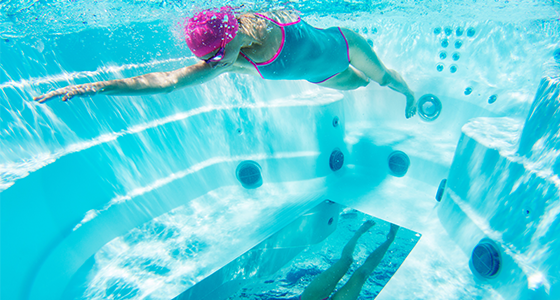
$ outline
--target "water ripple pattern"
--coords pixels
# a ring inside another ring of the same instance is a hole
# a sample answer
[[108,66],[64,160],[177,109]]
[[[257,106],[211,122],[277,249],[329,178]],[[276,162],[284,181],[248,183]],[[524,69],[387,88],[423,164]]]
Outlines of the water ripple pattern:
[[[558,112],[550,113],[543,130],[523,153],[517,154],[518,138],[543,74],[552,81],[542,89],[552,90],[557,85],[560,56],[559,1],[537,0],[502,1],[488,0],[403,0],[243,1],[97,0],[9,0],[0,3],[0,192],[18,187],[26,190],[30,172],[46,176],[66,159],[80,157],[77,161],[100,165],[114,180],[104,182],[111,188],[103,201],[82,209],[68,223],[67,233],[81,242],[92,236],[79,236],[115,209],[129,205],[139,211],[147,208],[138,203],[145,195],[177,185],[190,175],[219,164],[237,165],[233,160],[311,157],[310,161],[321,155],[319,146],[340,147],[346,156],[343,169],[329,175],[337,182],[358,169],[359,159],[371,159],[367,170],[379,171],[371,151],[387,152],[403,146],[412,163],[405,178],[393,178],[372,189],[370,181],[366,191],[375,197],[348,200],[392,216],[411,216],[409,211],[391,203],[410,199],[406,208],[422,211],[401,221],[427,225],[419,256],[408,258],[407,279],[394,282],[396,298],[464,299],[497,292],[483,289],[473,281],[463,256],[434,216],[430,180],[448,173],[461,131],[500,149],[508,159],[532,171],[515,183],[515,190],[531,181],[546,181],[548,185],[535,187],[535,194],[560,186],[559,133],[551,128],[558,125]],[[417,95],[434,94],[442,101],[443,109],[437,120],[428,124],[414,119],[403,122],[404,101],[392,91],[373,84],[355,91],[336,93],[306,82],[266,81],[245,75],[225,74],[205,84],[165,94],[132,97],[98,96],[72,99],[68,104],[57,99],[42,105],[32,102],[32,97],[64,86],[173,70],[197,61],[185,44],[180,24],[197,10],[231,4],[242,12],[276,9],[298,9],[309,24],[319,27],[342,26],[362,34],[387,66],[398,71]],[[256,190],[246,190],[239,186],[223,186],[174,209],[107,242],[92,258],[91,279],[78,297],[103,300],[112,297],[169,299],[220,267],[222,254],[231,256],[256,243],[254,230],[274,221],[279,208],[296,206],[317,200],[289,183],[265,183]],[[501,243],[514,234],[516,239],[505,243],[506,250],[529,275],[537,269],[533,261],[558,244],[540,241],[559,223],[560,203],[552,200],[537,207],[547,211],[541,220],[531,220],[531,207],[517,210],[530,225],[518,221],[515,232],[507,228],[494,228],[475,207],[463,202],[458,203],[487,234]],[[34,269],[19,268],[17,294],[35,287],[20,278],[34,278],[37,263],[23,260]],[[334,128],[328,105],[339,101],[339,124]],[[51,242],[25,249],[39,249],[41,257],[49,257]],[[21,228],[40,234],[41,223],[31,221]],[[16,246],[35,242],[26,236],[13,234]],[[311,191],[322,195],[326,180],[321,177]],[[478,178],[472,193],[481,193],[487,178]],[[37,214],[50,218],[54,212],[35,207]],[[172,197],[179,202],[185,190],[180,186]],[[52,266],[62,273],[61,260],[52,259]],[[299,127],[303,120],[309,124],[322,118],[328,122]],[[195,184],[202,186],[216,179],[209,176]],[[479,119],[460,129],[473,116],[493,119]],[[286,169],[282,180],[296,180]],[[447,45],[445,57],[439,55],[445,38]],[[546,96],[558,101],[558,89]],[[541,108],[548,112],[558,108],[552,104]],[[490,106],[487,102],[493,94],[499,99]],[[493,209],[491,201],[487,212],[512,213]],[[317,138],[315,125],[324,127]],[[493,178],[498,181],[508,174],[496,174]],[[21,261],[13,260],[14,274]],[[155,203],[169,201],[164,194]],[[233,167],[231,184],[236,183]],[[450,73],[452,62],[457,72]],[[55,212],[67,216],[64,209]],[[431,202],[423,202],[429,194]]]
[[248,11],[278,9],[296,9],[307,15],[316,14],[323,16],[334,14],[346,14],[373,13],[377,15],[401,16],[405,18],[423,16],[444,20],[449,18],[480,19],[488,19],[500,21],[525,20],[538,16],[543,19],[558,17],[556,13],[560,8],[554,1],[535,1],[527,0],[519,1],[469,0],[458,3],[447,0],[418,1],[412,0],[385,0],[381,1],[369,0],[345,1],[325,0],[318,3],[311,1],[299,1],[279,2],[264,0],[259,0],[248,3],[244,1],[194,1],[144,0],[131,2],[123,0],[114,1],[104,0],[94,2],[50,0],[46,1],[26,0],[10,0],[0,3],[0,26],[1,38],[9,38],[19,36],[56,34],[80,31],[91,28],[127,26],[132,23],[167,20],[171,23],[178,20],[192,10],[229,5],[233,7],[243,6],[241,10]]

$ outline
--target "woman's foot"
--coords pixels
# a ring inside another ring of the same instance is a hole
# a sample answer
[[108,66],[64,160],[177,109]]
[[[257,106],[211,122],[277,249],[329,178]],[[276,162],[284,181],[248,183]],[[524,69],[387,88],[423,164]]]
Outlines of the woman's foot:
[[368,220],[357,230],[356,234],[360,234],[359,235],[363,234],[369,230],[369,229],[375,225],[375,222],[372,220]]
[[387,240],[389,240],[393,241],[395,239],[397,232],[400,227],[398,225],[394,224],[391,223],[390,228],[390,230],[388,234],[387,235]]
[[405,114],[407,119],[412,117],[416,114],[417,108],[417,103],[415,98],[414,95],[407,95],[406,98],[406,105]]

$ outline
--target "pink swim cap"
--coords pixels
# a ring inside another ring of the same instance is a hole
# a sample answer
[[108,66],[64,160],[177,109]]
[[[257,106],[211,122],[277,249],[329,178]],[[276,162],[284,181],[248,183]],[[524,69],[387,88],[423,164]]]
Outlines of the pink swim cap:
[[229,7],[224,7],[218,12],[209,10],[205,10],[199,13],[190,19],[185,27],[186,38],[186,42],[191,51],[197,56],[200,57],[204,56],[219,48],[234,39],[238,31],[239,26],[237,20]]

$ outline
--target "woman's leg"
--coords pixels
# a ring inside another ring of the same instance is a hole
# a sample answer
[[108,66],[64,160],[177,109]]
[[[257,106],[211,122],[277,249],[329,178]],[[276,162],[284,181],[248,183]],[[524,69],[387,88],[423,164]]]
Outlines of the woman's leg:
[[370,220],[364,223],[356,232],[352,238],[348,242],[343,249],[340,259],[329,268],[314,279],[304,291],[301,296],[301,300],[319,300],[328,298],[336,286],[339,280],[345,275],[353,261],[352,255],[357,242],[361,235],[368,231],[375,223],[374,221]]
[[361,291],[363,285],[367,279],[379,263],[394,240],[399,226],[391,223],[391,229],[387,236],[387,240],[369,255],[364,264],[357,269],[345,285],[334,294],[332,298],[334,300],[352,300],[357,299]]
[[414,96],[414,94],[399,74],[395,71],[385,67],[372,48],[362,36],[349,29],[341,28],[342,31],[348,42],[351,65],[382,86],[386,86],[402,94],[406,97],[406,107],[405,114],[407,118],[413,117],[416,112],[416,102]]
[[327,80],[318,84],[318,85],[339,90],[351,90],[368,85],[369,81],[368,77],[363,73],[350,65],[346,70]]

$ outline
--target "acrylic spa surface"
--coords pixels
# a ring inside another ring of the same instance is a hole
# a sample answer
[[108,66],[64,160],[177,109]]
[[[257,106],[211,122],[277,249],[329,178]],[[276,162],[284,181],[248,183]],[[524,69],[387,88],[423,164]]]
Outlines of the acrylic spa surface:
[[[293,1],[278,5],[259,0],[240,9],[294,8],[301,11],[304,19],[316,27],[345,26],[365,36],[387,66],[399,72],[421,100],[421,115],[406,121],[402,95],[374,84],[354,91],[336,92],[306,82],[268,81],[241,75],[223,75],[209,83],[161,95],[134,97],[99,96],[38,105],[30,100],[34,96],[64,85],[118,78],[182,67],[197,61],[181,39],[179,23],[195,9],[206,8],[208,3],[174,1],[40,1],[5,1],[0,4],[0,177],[1,299],[168,299],[178,296],[327,199],[421,234],[417,244],[376,299],[560,299],[558,278],[559,151],[559,7],[555,1],[410,1]],[[236,173],[241,163],[249,160],[260,173]],[[255,179],[244,183],[239,178]]]

